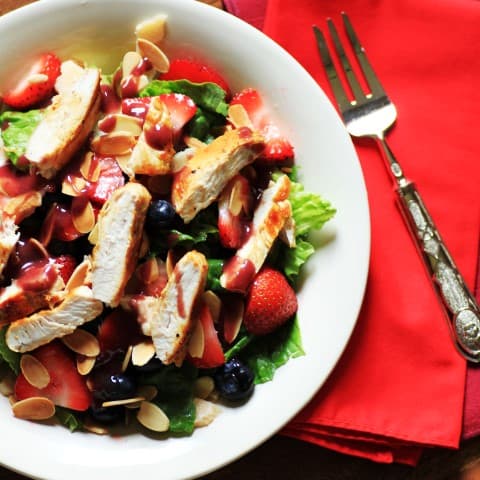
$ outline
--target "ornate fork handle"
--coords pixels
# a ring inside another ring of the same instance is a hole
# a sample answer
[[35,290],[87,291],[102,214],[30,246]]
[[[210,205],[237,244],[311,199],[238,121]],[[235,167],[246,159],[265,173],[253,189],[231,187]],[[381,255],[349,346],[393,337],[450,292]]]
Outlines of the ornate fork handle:
[[374,137],[383,153],[389,169],[397,184],[397,191],[404,216],[412,232],[423,260],[426,266],[436,290],[442,300],[446,310],[450,328],[457,347],[463,355],[476,362],[480,361],[480,311],[475,299],[467,287],[465,282],[443,241],[414,184],[405,178],[401,168],[387,144],[383,136]]

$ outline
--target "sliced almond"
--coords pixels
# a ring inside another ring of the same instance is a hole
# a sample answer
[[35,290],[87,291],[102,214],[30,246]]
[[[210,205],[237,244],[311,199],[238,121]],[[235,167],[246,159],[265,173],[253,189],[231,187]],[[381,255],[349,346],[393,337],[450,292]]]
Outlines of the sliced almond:
[[194,424],[194,427],[198,428],[206,426],[212,423],[212,422],[218,415],[220,411],[219,407],[215,403],[202,399],[198,398],[194,398],[193,402],[195,406],[196,412]]
[[143,74],[138,78],[137,85],[137,90],[139,91],[146,87],[150,82],[150,78],[147,75]]
[[134,179],[135,177],[135,173],[132,168],[131,161],[131,152],[124,155],[117,155],[116,158],[117,162],[123,173],[127,175],[130,179]]
[[1,379],[0,384],[0,394],[1,394],[7,397],[11,396],[14,392],[14,389],[16,378],[12,371],[10,371]]
[[150,430],[158,432],[165,432],[169,430],[170,422],[168,418],[161,408],[156,405],[152,403],[147,401],[143,401],[137,414],[137,421],[145,427]]
[[[138,136],[142,133],[142,121],[135,117],[128,115],[118,113],[107,115],[99,124],[99,129],[102,130],[102,125],[109,125],[108,133],[118,132],[122,132],[129,135]],[[113,129],[109,126],[113,124]]]
[[279,233],[279,237],[285,244],[291,248],[295,248],[296,244],[295,227],[295,222],[292,216],[286,219],[286,220],[284,225],[282,229]]
[[161,14],[154,17],[144,21],[138,24],[135,29],[135,34],[137,38],[141,38],[146,39],[152,42],[157,44],[161,42],[165,36],[166,24],[167,17],[165,14]]
[[95,423],[90,419],[88,419],[88,418],[84,420],[83,425],[84,429],[89,432],[99,435],[104,435],[109,434],[109,432],[106,428]]
[[73,175],[68,175],[62,182],[62,193],[71,196],[76,197],[81,195],[85,189],[87,184],[85,179],[79,176]]
[[193,392],[194,396],[199,398],[204,399],[208,398],[214,390],[215,386],[213,378],[209,376],[201,376],[196,379],[193,385]]
[[76,353],[90,357],[96,357],[100,352],[99,342],[95,336],[87,331],[79,328],[77,328],[74,332],[70,334],[63,337],[62,338],[63,343],[69,348]]
[[203,293],[203,300],[207,305],[209,309],[214,323],[217,323],[219,318],[222,305],[221,299],[211,290],[208,290]]
[[43,397],[31,397],[17,402],[13,404],[12,408],[14,416],[18,418],[30,420],[43,420],[51,418],[55,413],[55,405],[50,399]]
[[20,361],[20,369],[28,383],[34,387],[41,389],[45,388],[50,382],[50,376],[48,371],[45,367],[37,358],[32,355],[28,354],[22,354]]
[[233,104],[228,109],[228,119],[236,128],[247,127],[253,130],[254,128],[248,114],[243,105],[239,104]]
[[101,165],[99,161],[96,161],[93,152],[87,152],[84,157],[84,158],[80,167],[80,172],[85,180],[93,183],[97,182],[100,176],[101,170]]
[[154,357],[155,353],[155,348],[152,341],[145,341],[133,346],[132,352],[132,364],[135,366],[144,366]]
[[140,397],[135,397],[127,399],[123,399],[110,401],[106,401],[102,403],[102,407],[108,408],[109,407],[117,406],[122,405],[126,405],[139,403],[145,400],[145,399],[146,398],[138,396]]
[[124,132],[114,132],[110,134],[98,136],[92,140],[91,146],[94,151],[102,155],[109,155],[113,156],[120,155],[127,155],[131,152],[136,143],[135,137],[129,134],[128,135]]
[[195,326],[192,334],[188,344],[188,352],[192,358],[201,358],[203,355],[205,347],[205,336],[203,327],[200,321],[198,321]]
[[155,386],[151,385],[141,385],[138,389],[137,394],[145,398],[145,400],[150,401],[154,399],[157,395],[158,394],[158,390]]
[[167,56],[165,54],[158,46],[149,40],[140,37],[137,41],[137,49],[141,57],[146,57],[151,63],[154,69],[160,73],[164,73],[168,71],[170,67],[170,63]]
[[[71,211],[72,215],[72,220],[73,224],[78,232],[85,234],[90,232],[95,225],[96,219],[94,210],[91,202],[84,198],[76,197],[73,202]],[[75,202],[76,199],[79,202]]]
[[91,268],[91,264],[89,259],[86,259],[78,265],[73,272],[65,286],[65,290],[68,292],[80,286],[88,284],[88,279]]
[[98,242],[98,223],[96,223],[91,231],[88,236],[88,240],[92,245],[96,245]]
[[222,317],[223,323],[224,339],[229,344],[234,341],[238,334],[243,321],[244,311],[244,302],[241,297],[232,295],[228,300],[223,303]]
[[76,362],[77,370],[82,376],[88,375],[92,370],[94,366],[96,361],[96,357],[91,357],[79,354],[77,354]]
[[234,182],[233,186],[230,193],[229,202],[228,208],[231,213],[235,216],[239,215],[242,209],[243,205],[243,198],[244,196],[242,190],[242,186],[240,182]]
[[122,373],[126,371],[130,362],[132,355],[133,347],[134,346],[130,345],[127,350],[124,357],[123,362],[122,360],[121,371]]
[[140,54],[134,51],[128,51],[124,56],[122,62],[122,78],[125,78],[132,73],[132,71],[142,62],[142,58]]
[[29,253],[33,254],[34,253],[32,249],[35,249],[35,253],[44,258],[44,259],[48,259],[49,258],[49,254],[47,250],[42,243],[41,243],[36,239],[31,237],[28,241],[28,249]]

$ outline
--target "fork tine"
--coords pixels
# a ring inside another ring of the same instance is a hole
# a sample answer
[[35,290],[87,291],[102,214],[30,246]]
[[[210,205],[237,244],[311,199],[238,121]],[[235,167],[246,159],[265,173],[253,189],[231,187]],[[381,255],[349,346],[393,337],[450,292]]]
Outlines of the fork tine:
[[343,111],[351,107],[351,104],[347,97],[336,69],[331,56],[323,34],[318,27],[314,25],[313,28],[317,43],[318,48],[322,62],[326,71],[331,87],[340,110]]
[[[359,40],[346,13],[342,11],[342,17],[345,28],[354,52],[373,95],[385,95],[385,92],[372,67],[369,62],[364,49]],[[372,95],[367,95],[368,97]]]
[[353,71],[350,63],[343,47],[341,43],[336,29],[333,22],[330,18],[326,20],[334,44],[343,68],[349,84],[352,90],[355,99],[357,103],[361,102],[366,97]]

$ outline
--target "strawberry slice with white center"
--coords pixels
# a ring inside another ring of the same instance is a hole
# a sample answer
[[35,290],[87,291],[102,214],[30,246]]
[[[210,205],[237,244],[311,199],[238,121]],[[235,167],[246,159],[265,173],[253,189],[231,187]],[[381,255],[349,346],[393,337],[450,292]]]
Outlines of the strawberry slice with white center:
[[93,202],[102,205],[109,199],[113,192],[125,184],[125,179],[122,171],[115,158],[95,156],[95,161],[99,163],[100,171],[97,182],[89,183],[86,194]]
[[15,396],[18,401],[32,397],[45,397],[50,399],[55,405],[64,407],[79,411],[87,410],[91,402],[91,394],[87,387],[84,379],[78,372],[71,352],[58,341],[54,341],[30,353],[45,367],[48,372],[50,377],[50,381],[45,388],[40,389],[35,387],[30,384],[22,373],[19,374],[15,384]]
[[[183,94],[176,93],[160,94],[159,97],[166,106],[169,112],[172,125],[174,138],[178,138],[183,128],[193,117],[197,111],[197,107],[191,98]],[[122,113],[133,116],[144,120],[150,104],[152,97],[144,97],[140,98],[129,98],[122,100]]]
[[14,88],[6,92],[3,96],[3,101],[10,106],[19,109],[24,109],[35,105],[46,100],[53,94],[56,79],[60,74],[61,61],[54,53],[45,53],[39,57]]
[[235,95],[229,105],[242,105],[247,113],[254,127],[264,135],[266,146],[259,158],[260,163],[270,165],[291,165],[294,155],[294,151],[292,145],[280,131],[278,127],[271,121],[270,114],[257,90],[251,88],[247,88]]

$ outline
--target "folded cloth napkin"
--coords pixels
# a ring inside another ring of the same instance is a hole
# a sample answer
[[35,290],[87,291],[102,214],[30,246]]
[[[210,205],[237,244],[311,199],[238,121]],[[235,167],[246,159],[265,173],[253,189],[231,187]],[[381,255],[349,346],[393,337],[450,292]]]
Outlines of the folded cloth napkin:
[[[424,446],[457,447],[461,438],[466,363],[453,346],[445,317],[395,203],[395,194],[379,153],[370,141],[355,142],[369,193],[372,242],[370,271],[364,303],[355,329],[345,352],[329,378],[312,401],[282,432],[335,450],[384,462],[415,464]],[[268,0],[263,31],[285,48],[306,68],[328,95],[332,97],[315,45],[311,24],[326,28],[325,19],[330,16],[341,28],[340,11],[347,12],[379,77],[398,109],[399,119],[388,138],[392,149],[410,177],[415,180],[434,219],[469,286],[473,288],[478,244],[480,201],[477,185],[480,175],[477,141],[474,134],[479,96],[476,81],[480,72],[478,53],[473,46],[480,42],[480,2],[473,0],[399,0],[395,2],[372,0]],[[230,0],[246,20],[250,18],[240,6],[253,0]]]

